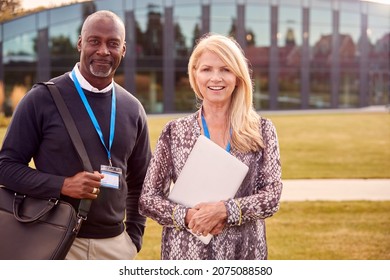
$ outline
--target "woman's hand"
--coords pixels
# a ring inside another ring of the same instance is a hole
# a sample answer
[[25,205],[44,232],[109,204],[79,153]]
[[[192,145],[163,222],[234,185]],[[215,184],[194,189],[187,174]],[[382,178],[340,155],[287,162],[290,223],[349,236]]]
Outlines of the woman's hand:
[[188,227],[191,220],[193,216],[197,211],[196,209],[192,208],[190,208],[187,212],[185,219],[185,225]]
[[[190,209],[188,214],[186,217],[186,222],[189,218],[188,226],[194,233],[205,236],[210,233],[214,235],[221,233],[226,223],[227,215],[227,211],[225,206],[223,202],[209,203],[201,203],[197,205],[192,209]],[[190,210],[196,210],[194,211]]]

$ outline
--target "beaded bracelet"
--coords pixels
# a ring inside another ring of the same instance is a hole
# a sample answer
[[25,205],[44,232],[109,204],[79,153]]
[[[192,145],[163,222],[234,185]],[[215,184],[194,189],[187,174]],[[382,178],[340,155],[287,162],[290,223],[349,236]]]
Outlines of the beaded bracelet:
[[175,228],[175,229],[179,231],[180,229],[180,228],[175,219],[175,214],[179,206],[180,205],[176,205],[173,210],[172,213],[172,218],[173,224]]
[[242,223],[242,212],[240,204],[238,200],[236,199],[234,199],[234,201],[239,209],[239,220],[238,225],[239,227]]

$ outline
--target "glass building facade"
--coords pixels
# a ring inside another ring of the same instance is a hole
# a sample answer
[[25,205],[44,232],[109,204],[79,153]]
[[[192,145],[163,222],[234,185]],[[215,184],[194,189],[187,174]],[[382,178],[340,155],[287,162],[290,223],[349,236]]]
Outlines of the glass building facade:
[[104,1],[94,0],[42,11],[0,24],[0,97],[1,111],[9,113],[21,97],[35,82],[47,80],[70,70],[79,59],[76,45],[82,22],[87,16],[95,11],[105,9],[115,12],[124,20],[127,30],[127,53],[116,74],[116,81],[135,95],[142,103],[148,113],[188,112],[195,110],[197,103],[188,82],[187,67],[189,56],[196,40],[208,31],[235,37],[242,47],[251,64],[254,87],[254,107],[259,110],[353,108],[374,105],[384,105],[390,103],[390,5],[352,0],[172,0],[116,0]]

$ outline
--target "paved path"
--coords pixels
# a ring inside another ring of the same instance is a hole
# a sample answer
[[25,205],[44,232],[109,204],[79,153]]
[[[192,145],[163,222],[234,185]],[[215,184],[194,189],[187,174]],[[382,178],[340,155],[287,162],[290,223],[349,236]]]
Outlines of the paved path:
[[330,200],[336,201],[355,200],[371,200],[375,201],[382,200],[390,200],[390,179],[328,179],[324,180],[311,179],[307,180],[283,180],[284,187],[282,193],[281,201],[297,201]]

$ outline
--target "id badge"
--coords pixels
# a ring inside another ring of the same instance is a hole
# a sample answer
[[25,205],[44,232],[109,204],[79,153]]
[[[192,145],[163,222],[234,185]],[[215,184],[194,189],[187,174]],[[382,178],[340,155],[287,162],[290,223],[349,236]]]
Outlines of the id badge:
[[101,166],[101,173],[104,174],[104,178],[101,181],[101,186],[104,187],[116,189],[119,189],[120,176],[122,175],[122,170],[119,168],[110,166],[102,165]]

